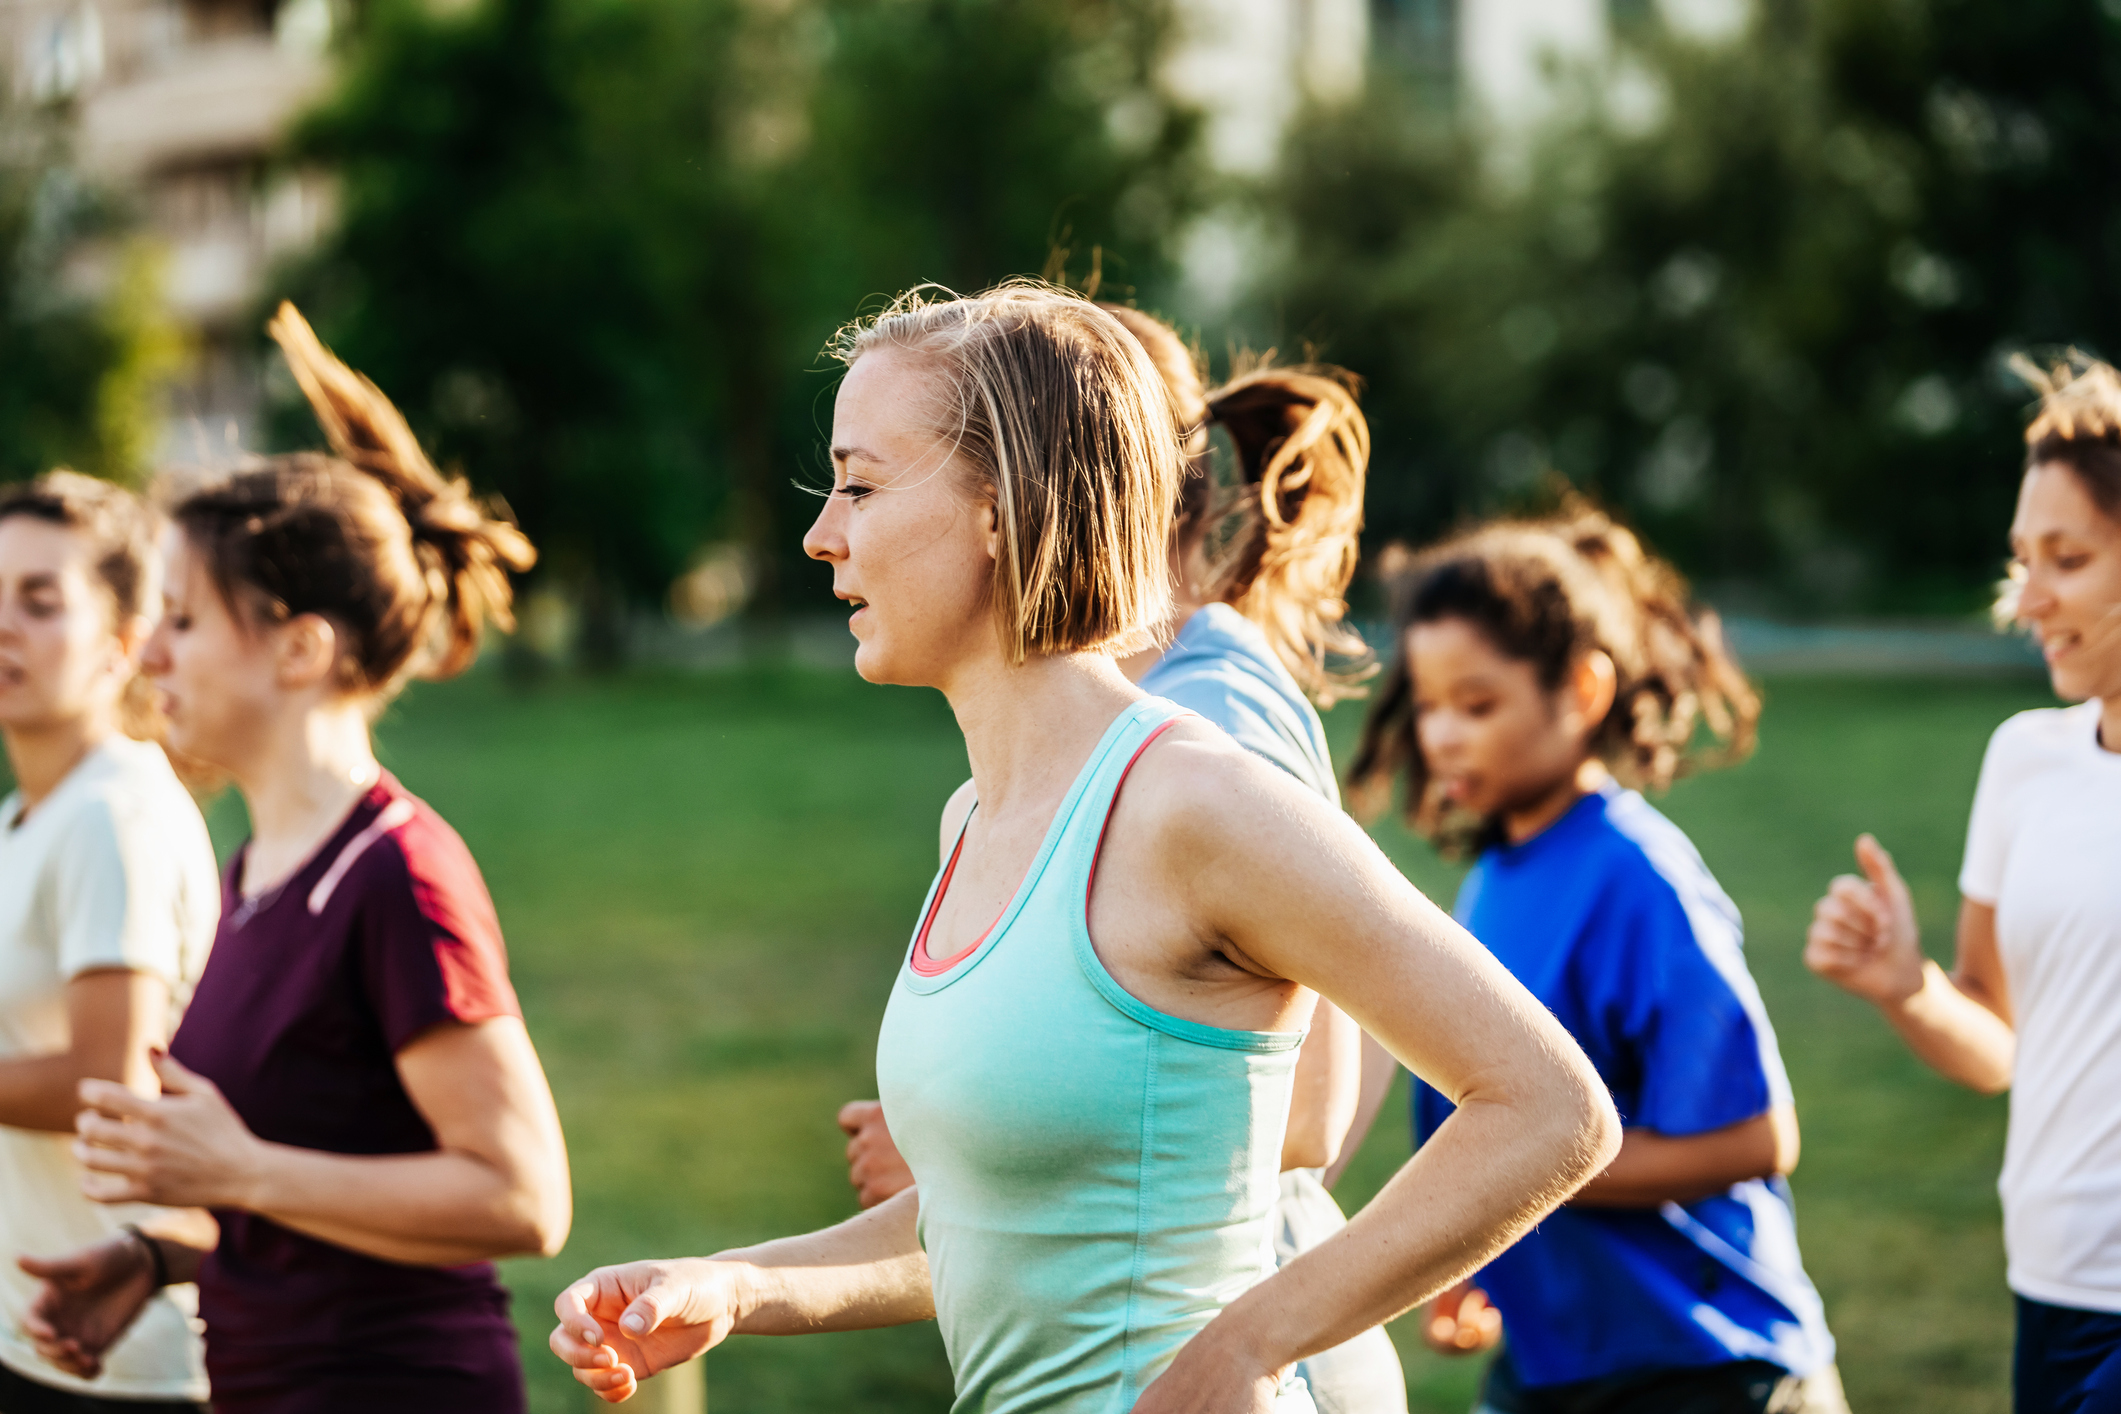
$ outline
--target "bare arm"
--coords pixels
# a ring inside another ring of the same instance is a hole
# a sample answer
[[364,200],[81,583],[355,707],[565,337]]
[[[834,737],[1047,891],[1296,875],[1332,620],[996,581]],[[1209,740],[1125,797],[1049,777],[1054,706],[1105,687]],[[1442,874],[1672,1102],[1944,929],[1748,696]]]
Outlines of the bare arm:
[[1867,877],[1840,876],[1817,904],[1807,938],[1804,961],[1815,972],[1876,1006],[1920,1059],[1944,1076],[1981,1093],[2001,1093],[2011,1085],[2015,1054],[2014,1022],[2007,980],[1997,942],[1994,906],[1962,899],[1954,967],[1949,974],[1923,953],[1911,897],[1887,852],[1866,834],[1857,842],[1857,857]]
[[70,1043],[64,1051],[0,1061],[0,1124],[54,1132],[72,1132],[79,1107],[78,1090],[83,1079],[100,1079],[151,1094],[157,1086],[148,1059],[149,1048],[163,1042],[168,1012],[168,984],[152,973],[123,969],[100,969],[76,975],[65,986]]
[[1361,1044],[1361,1064],[1359,1094],[1356,1112],[1338,1157],[1327,1169],[1323,1181],[1329,1189],[1335,1186],[1367,1139],[1388,1098],[1401,1069],[1397,1060],[1375,1038],[1363,1033]]
[[1611,1161],[1621,1136],[1610,1099],[1587,1058],[1551,1015],[1474,940],[1408,883],[1358,827],[1307,794],[1222,751],[1177,742],[1159,755],[1154,799],[1167,803],[1157,841],[1162,885],[1185,891],[1188,905],[1229,959],[1258,975],[1292,980],[1335,1002],[1393,1055],[1455,1102],[1455,1112],[1347,1228],[1245,1293],[1195,1338],[1139,1405],[1141,1412],[1178,1408],[1188,1388],[1239,1388],[1390,1319],[1480,1267]]
[[706,1258],[640,1262],[596,1270],[568,1287],[554,1303],[558,1322],[548,1341],[555,1354],[574,1369],[577,1380],[613,1403],[632,1396],[638,1380],[692,1358],[735,1333],[783,1335],[881,1327],[934,1318],[929,1269],[915,1232],[918,1195],[909,1189],[850,1220],[827,1229]]
[[398,1054],[397,1065],[408,1094],[436,1136],[437,1150],[421,1154],[352,1156],[271,1143],[253,1136],[210,1083],[165,1056],[157,1061],[165,1094],[149,1101],[102,1082],[85,1082],[77,1148],[87,1169],[83,1189],[101,1201],[146,1201],[178,1206],[227,1207],[257,1212],[285,1226],[387,1261],[443,1267],[523,1252],[556,1253],[572,1220],[565,1146],[541,1068],[519,1020],[500,1018],[471,1025],[443,1024],[415,1039]]
[[1361,1102],[1363,1031],[1336,1005],[1321,998],[1317,1003],[1296,1067],[1289,1122],[1285,1133],[1281,1165],[1283,1171],[1328,1167],[1341,1158]]
[[1787,1174],[1795,1168],[1799,1150],[1799,1130],[1794,1106],[1779,1106],[1754,1118],[1701,1134],[1672,1137],[1636,1127],[1626,1130],[1616,1160],[1574,1196],[1572,1206],[1611,1208],[1655,1208],[1668,1201],[1683,1203],[1721,1193],[1738,1182]]

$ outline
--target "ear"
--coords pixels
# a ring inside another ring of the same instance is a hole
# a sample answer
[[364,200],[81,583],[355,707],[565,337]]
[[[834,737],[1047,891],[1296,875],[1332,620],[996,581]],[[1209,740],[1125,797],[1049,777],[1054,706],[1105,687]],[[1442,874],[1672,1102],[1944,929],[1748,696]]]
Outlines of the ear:
[[1568,685],[1572,711],[1580,718],[1586,733],[1594,732],[1612,710],[1617,690],[1617,669],[1611,657],[1602,650],[1592,649],[1579,660]]
[[299,691],[329,682],[336,667],[339,654],[336,630],[329,620],[318,614],[300,614],[272,629],[277,684],[286,689]]
[[982,502],[979,511],[980,527],[987,553],[990,559],[998,563],[1002,552],[997,502],[990,498]]

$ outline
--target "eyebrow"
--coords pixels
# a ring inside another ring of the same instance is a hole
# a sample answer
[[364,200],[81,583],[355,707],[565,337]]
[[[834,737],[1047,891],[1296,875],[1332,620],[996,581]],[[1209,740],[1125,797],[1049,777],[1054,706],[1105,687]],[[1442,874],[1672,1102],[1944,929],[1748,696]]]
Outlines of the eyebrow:
[[875,454],[857,446],[834,446],[831,451],[831,457],[836,462],[851,459],[858,459],[872,463],[880,463],[884,460]]

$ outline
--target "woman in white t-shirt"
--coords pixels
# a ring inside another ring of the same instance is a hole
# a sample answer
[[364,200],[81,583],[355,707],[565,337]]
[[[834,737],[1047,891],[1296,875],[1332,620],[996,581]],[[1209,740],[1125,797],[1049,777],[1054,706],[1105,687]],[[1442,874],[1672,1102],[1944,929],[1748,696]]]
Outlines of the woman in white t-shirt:
[[[111,1351],[99,1379],[85,1381],[45,1363],[32,1346],[40,1277],[64,1300],[69,1272],[45,1260],[134,1229],[178,1231],[211,1219],[144,1207],[113,1209],[84,1198],[71,1144],[81,1079],[97,1076],[155,1090],[148,1049],[167,1042],[211,944],[218,913],[218,873],[201,814],[157,744],[136,738],[151,715],[135,673],[156,597],[151,516],[128,492],[92,478],[60,471],[0,494],[0,731],[18,788],[0,803],[0,1411],[11,1414],[203,1409],[207,1388],[185,1287],[157,1294]],[[152,1281],[159,1250],[140,1237],[140,1281]]]
[[2108,365],[2082,360],[2037,377],[2043,404],[2027,432],[2028,457],[2011,533],[2012,571],[1999,612],[2027,626],[2041,647],[2056,694],[2078,706],[2023,712],[1997,728],[1983,762],[1964,856],[1956,964],[1949,974],[1922,953],[1909,893],[1884,850],[1867,834],[1856,843],[1865,878],[1838,877],[1816,907],[1805,955],[1810,968],[1877,1006],[1922,1060],[1949,1078],[1988,1094],[2011,1090],[2011,1117],[2001,1183],[2010,1284],[2017,1298],[2016,1414],[2121,1414],[2121,375]]

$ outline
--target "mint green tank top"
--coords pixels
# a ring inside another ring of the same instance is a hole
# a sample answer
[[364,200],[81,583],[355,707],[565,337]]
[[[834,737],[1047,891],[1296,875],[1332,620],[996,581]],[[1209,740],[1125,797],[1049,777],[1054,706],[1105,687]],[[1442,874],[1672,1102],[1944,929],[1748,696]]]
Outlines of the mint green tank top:
[[[1270,1229],[1300,1033],[1237,1031],[1196,1024],[1152,1009],[1124,990],[1100,963],[1086,927],[1090,884],[1112,802],[1135,758],[1183,709],[1151,697],[1118,716],[1082,768],[1018,890],[991,930],[958,958],[929,959],[925,934],[956,861],[955,851],[932,887],[880,1029],[878,1088],[892,1133],[919,1184],[918,1236],[929,1260],[937,1312],[956,1383],[955,1414],[1122,1414],[1169,1364],[1182,1344],[1235,1298],[1274,1270]],[[1277,1414],[1312,1414],[1313,1401],[1294,1378],[1278,1399]]]

